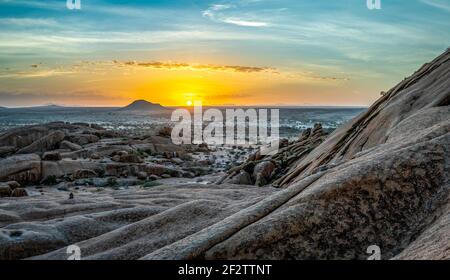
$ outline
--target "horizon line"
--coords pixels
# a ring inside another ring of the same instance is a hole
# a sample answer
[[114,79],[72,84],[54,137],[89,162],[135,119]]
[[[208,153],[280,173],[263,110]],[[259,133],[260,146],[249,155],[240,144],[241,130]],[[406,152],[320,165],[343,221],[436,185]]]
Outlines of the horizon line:
[[[236,107],[249,108],[253,107],[262,108],[301,108],[299,107],[310,108],[369,108],[371,105],[332,105],[306,104],[302,104],[282,105],[276,104],[272,105],[268,104],[243,105],[235,104],[224,104],[222,105],[202,105],[202,107],[217,107],[228,108]],[[118,106],[106,105],[91,106],[77,105],[42,105],[20,106],[6,106],[0,105],[0,109],[18,109],[41,108],[49,107],[70,108],[102,108],[107,109],[109,108],[114,109],[123,108],[127,106],[127,105]],[[167,108],[194,108],[194,106],[180,105],[160,105]]]

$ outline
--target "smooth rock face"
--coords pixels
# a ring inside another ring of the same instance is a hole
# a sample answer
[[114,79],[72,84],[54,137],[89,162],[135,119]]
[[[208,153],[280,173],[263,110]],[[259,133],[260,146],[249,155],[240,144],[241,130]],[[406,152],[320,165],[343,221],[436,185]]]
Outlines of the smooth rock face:
[[[366,112],[337,130],[327,137],[319,125],[301,135],[297,141],[287,144],[274,156],[266,157],[256,153],[244,164],[230,171],[222,180],[235,180],[239,183],[254,184],[257,177],[267,179],[267,187],[232,184],[168,183],[172,178],[117,190],[90,188],[60,191],[53,187],[42,188],[44,195],[21,197],[5,197],[0,199],[0,259],[67,259],[66,248],[74,243],[81,248],[82,259],[367,259],[367,247],[374,245],[380,247],[382,259],[449,259],[450,211],[450,54],[450,49],[386,93]],[[109,159],[104,163],[92,161],[109,174],[126,174],[145,172],[152,179],[182,174],[181,170],[151,162],[136,164],[113,162]],[[0,180],[7,180],[35,167],[29,163],[41,159],[36,155],[19,155],[0,160]],[[161,144],[168,149],[167,139],[152,136],[152,141],[144,139],[140,142],[113,142],[119,149],[105,148],[105,156],[112,157],[114,152],[125,151],[129,154],[135,144],[152,143],[156,153]],[[36,132],[36,136],[24,141],[10,133],[0,138],[7,145],[28,145],[44,136]],[[83,146],[86,153],[99,152],[99,146],[109,142],[101,141]],[[124,186],[126,178],[122,177],[109,183]],[[50,164],[56,166],[65,160],[55,162],[43,161],[42,165]]]
[[116,191],[108,189],[98,193],[84,192],[76,192],[73,199],[68,199],[69,193],[60,192],[53,188],[46,189],[46,195],[6,199],[8,203],[0,205],[0,259],[16,259],[34,256],[38,259],[67,259],[66,246],[73,244],[81,245],[82,259],[138,259],[150,252],[188,236],[217,222],[259,201],[277,190],[272,188],[261,189],[254,187],[246,187],[234,185],[209,186],[196,184],[186,184],[178,186],[170,185],[160,186],[147,189],[131,188],[130,190]]

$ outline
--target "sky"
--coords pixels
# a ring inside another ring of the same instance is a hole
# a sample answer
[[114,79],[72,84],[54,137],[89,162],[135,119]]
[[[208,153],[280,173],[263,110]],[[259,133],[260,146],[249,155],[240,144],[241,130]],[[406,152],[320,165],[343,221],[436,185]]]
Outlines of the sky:
[[380,97],[380,92],[387,90],[450,47],[450,0],[381,0],[381,9],[368,9],[366,0],[179,0],[156,1],[81,0],[81,10],[71,10],[66,7],[66,0],[0,0],[0,106],[12,107],[51,104],[82,106],[121,106],[139,98],[167,106],[185,105],[193,101],[202,101],[204,105],[229,105],[368,106]]

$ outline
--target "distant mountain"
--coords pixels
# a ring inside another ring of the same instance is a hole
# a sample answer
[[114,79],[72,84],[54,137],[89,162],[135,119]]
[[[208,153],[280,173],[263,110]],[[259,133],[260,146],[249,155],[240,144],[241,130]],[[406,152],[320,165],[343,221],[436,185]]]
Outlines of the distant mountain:
[[31,108],[47,109],[60,109],[65,107],[60,105],[54,104],[46,104],[48,105],[36,106]]
[[49,104],[47,105],[43,105],[27,107],[22,107],[12,108],[15,110],[21,110],[38,111],[51,111],[64,110],[68,108],[63,106],[53,104]]
[[143,111],[162,112],[167,110],[167,109],[159,104],[152,103],[145,100],[136,100],[127,106],[120,109],[120,111]]

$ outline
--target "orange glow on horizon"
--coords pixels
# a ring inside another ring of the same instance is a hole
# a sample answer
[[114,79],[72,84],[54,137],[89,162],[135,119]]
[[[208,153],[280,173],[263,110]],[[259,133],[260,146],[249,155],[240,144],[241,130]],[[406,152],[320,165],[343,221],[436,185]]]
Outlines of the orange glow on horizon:
[[86,106],[124,106],[135,100],[143,99],[153,103],[158,103],[164,106],[192,106],[194,101],[201,101],[204,106],[219,106],[236,105],[240,106],[265,105],[356,105],[367,104],[368,93],[364,88],[360,90],[361,94],[355,94],[355,91],[346,80],[323,79],[298,73],[280,72],[244,72],[222,71],[206,69],[158,69],[142,67],[118,67],[95,65],[77,69],[72,73],[36,78],[29,78],[25,86],[22,79],[10,80],[11,84],[15,83],[26,91],[33,91],[44,87],[46,92],[52,93],[50,98],[40,103],[55,103],[67,105]]

